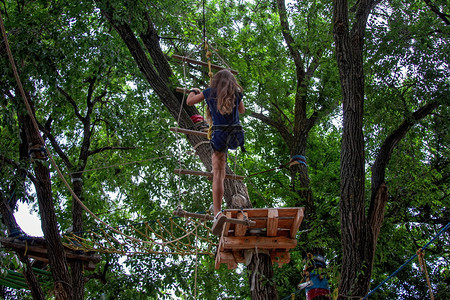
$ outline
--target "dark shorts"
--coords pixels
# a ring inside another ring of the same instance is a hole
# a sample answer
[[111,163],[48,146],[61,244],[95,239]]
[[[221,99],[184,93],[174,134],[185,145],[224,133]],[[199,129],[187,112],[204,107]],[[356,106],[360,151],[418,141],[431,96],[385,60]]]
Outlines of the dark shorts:
[[227,153],[228,149],[234,150],[239,147],[243,147],[244,143],[244,132],[241,126],[213,126],[213,131],[211,140],[211,144],[214,151],[222,152],[223,153]]

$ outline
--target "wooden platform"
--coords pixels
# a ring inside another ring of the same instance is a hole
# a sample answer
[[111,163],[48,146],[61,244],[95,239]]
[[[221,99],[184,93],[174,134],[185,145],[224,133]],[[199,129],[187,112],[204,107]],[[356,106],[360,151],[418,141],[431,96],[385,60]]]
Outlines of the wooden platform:
[[185,128],[170,127],[170,130],[174,132],[179,132],[181,133],[193,135],[202,137],[207,138],[207,132],[194,130],[184,129]]
[[[304,208],[296,207],[294,208],[276,208],[254,209],[243,209],[244,213],[250,220],[255,221],[255,225],[250,226],[228,223],[225,224],[217,249],[215,265],[216,269],[220,268],[220,264],[227,264],[228,269],[235,269],[238,263],[245,263],[245,258],[244,254],[245,250],[254,250],[269,253],[273,263],[278,263],[279,267],[290,261],[290,255],[289,250],[293,248],[297,245],[296,235],[303,219]],[[240,209],[227,209],[224,212],[228,218],[244,219]]]
[[[47,264],[48,264],[48,253],[47,244],[44,238],[40,237],[26,237],[26,239],[20,239],[12,237],[0,237],[0,242],[3,246],[16,251],[20,252],[24,255]],[[88,270],[94,270],[96,265],[101,259],[100,255],[91,252],[75,251],[68,248],[64,247],[66,258],[69,263],[75,261],[82,261],[85,269]]]

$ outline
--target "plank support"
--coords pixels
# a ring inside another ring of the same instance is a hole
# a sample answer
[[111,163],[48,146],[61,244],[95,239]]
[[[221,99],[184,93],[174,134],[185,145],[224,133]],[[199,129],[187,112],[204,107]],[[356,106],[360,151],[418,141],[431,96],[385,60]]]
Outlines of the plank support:
[[[202,219],[207,220],[212,220],[215,218],[211,215],[203,214],[187,212],[181,209],[178,209],[173,212],[174,215],[182,217],[190,217]],[[256,222],[251,220],[246,220],[231,218],[227,218],[226,222],[229,223],[240,225],[249,226],[253,226],[257,223]]]
[[170,131],[174,132],[178,132],[186,134],[198,136],[202,137],[207,138],[207,132],[199,131],[195,130],[191,130],[182,128],[175,127],[171,127],[170,130]]

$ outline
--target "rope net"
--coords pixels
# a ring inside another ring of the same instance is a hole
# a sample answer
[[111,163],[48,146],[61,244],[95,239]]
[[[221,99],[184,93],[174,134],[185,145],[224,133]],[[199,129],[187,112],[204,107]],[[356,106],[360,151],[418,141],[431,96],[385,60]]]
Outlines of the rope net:
[[102,229],[92,230],[76,233],[71,233],[63,235],[63,244],[68,248],[75,251],[110,253],[118,254],[127,256],[155,254],[172,255],[195,255],[200,254],[205,255],[214,256],[212,249],[215,243],[212,239],[217,238],[212,233],[205,220],[200,220],[189,218],[185,219],[184,224],[179,225],[181,218],[167,218],[154,221],[125,225],[119,230]]

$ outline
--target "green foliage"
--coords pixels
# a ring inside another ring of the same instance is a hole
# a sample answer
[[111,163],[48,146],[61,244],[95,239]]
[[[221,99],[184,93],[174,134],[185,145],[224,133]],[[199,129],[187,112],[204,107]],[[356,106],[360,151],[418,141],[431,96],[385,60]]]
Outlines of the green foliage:
[[[117,226],[169,217],[179,203],[188,211],[205,211],[211,203],[211,185],[206,179],[174,176],[173,168],[204,170],[181,135],[177,137],[167,129],[175,123],[138,69],[123,41],[101,15],[99,8],[107,5],[102,1],[36,1],[21,3],[6,1],[1,8],[9,34],[8,39],[26,89],[33,100],[38,121],[49,129],[61,151],[53,145],[49,148],[67,179],[72,172],[83,170],[83,202],[109,225]],[[430,101],[440,101],[441,107],[411,129],[395,150],[386,170],[386,180],[390,195],[374,261],[373,283],[380,282],[434,235],[440,224],[448,220],[448,95],[449,77],[448,28],[421,2],[391,1],[375,9],[369,22],[365,49],[366,101],[364,125],[367,166],[372,164],[384,139],[405,119],[410,120],[414,111]],[[283,39],[277,10],[271,1],[213,1],[205,1],[205,24],[201,1],[109,1],[114,11],[114,18],[130,25],[138,38],[146,31],[147,18],[151,19],[160,38],[160,46],[167,55],[178,54],[204,60],[203,28],[213,53],[212,62],[239,70],[238,78],[245,91],[244,101],[248,110],[259,113],[283,124],[292,134],[295,120],[295,102],[297,85],[295,67]],[[320,51],[318,67],[306,84],[306,117],[319,112],[319,120],[308,135],[306,155],[315,211],[305,219],[298,238],[298,247],[291,252],[291,263],[275,269],[275,280],[280,298],[295,291],[300,279],[307,249],[321,248],[329,266],[329,279],[332,289],[337,288],[342,253],[339,228],[340,116],[336,108],[340,98],[339,81],[331,34],[331,1],[304,1],[288,5],[288,16],[295,44],[307,68]],[[101,274],[108,264],[105,283],[92,279],[86,284],[86,298],[147,299],[191,298],[212,299],[231,297],[250,298],[246,271],[241,267],[234,271],[214,268],[214,260],[209,257],[147,256],[121,257],[113,254],[104,256],[96,271],[84,275]],[[286,168],[260,173],[287,163],[290,149],[277,130],[245,114],[243,120],[246,133],[246,154],[229,154],[228,164],[239,174],[252,175],[245,180],[254,207],[292,206],[298,201],[297,194],[291,191],[291,177]],[[0,48],[1,91],[0,104],[0,154],[18,164],[18,147],[20,140],[17,113],[19,101],[9,64]],[[422,274],[412,265],[374,297],[412,299],[426,296],[426,288]],[[444,254],[448,252],[448,236],[436,242],[429,252],[430,274],[438,295],[448,295],[448,262]],[[8,198],[13,184],[22,201],[36,201],[29,180],[22,180],[13,164],[2,164],[0,189]],[[72,197],[56,174],[52,173],[52,184],[61,232],[67,231],[71,224]],[[173,82],[178,86],[207,86],[208,80],[205,67],[188,66],[184,69],[178,61],[169,60],[174,71]],[[85,140],[83,119],[88,113],[91,130],[89,151],[109,147],[127,147],[127,149],[102,151],[93,155],[85,162],[80,156]],[[98,224],[85,214],[83,227],[87,230],[97,228]],[[89,101],[95,101],[99,99],[89,112]],[[60,153],[67,155],[68,165]]]

